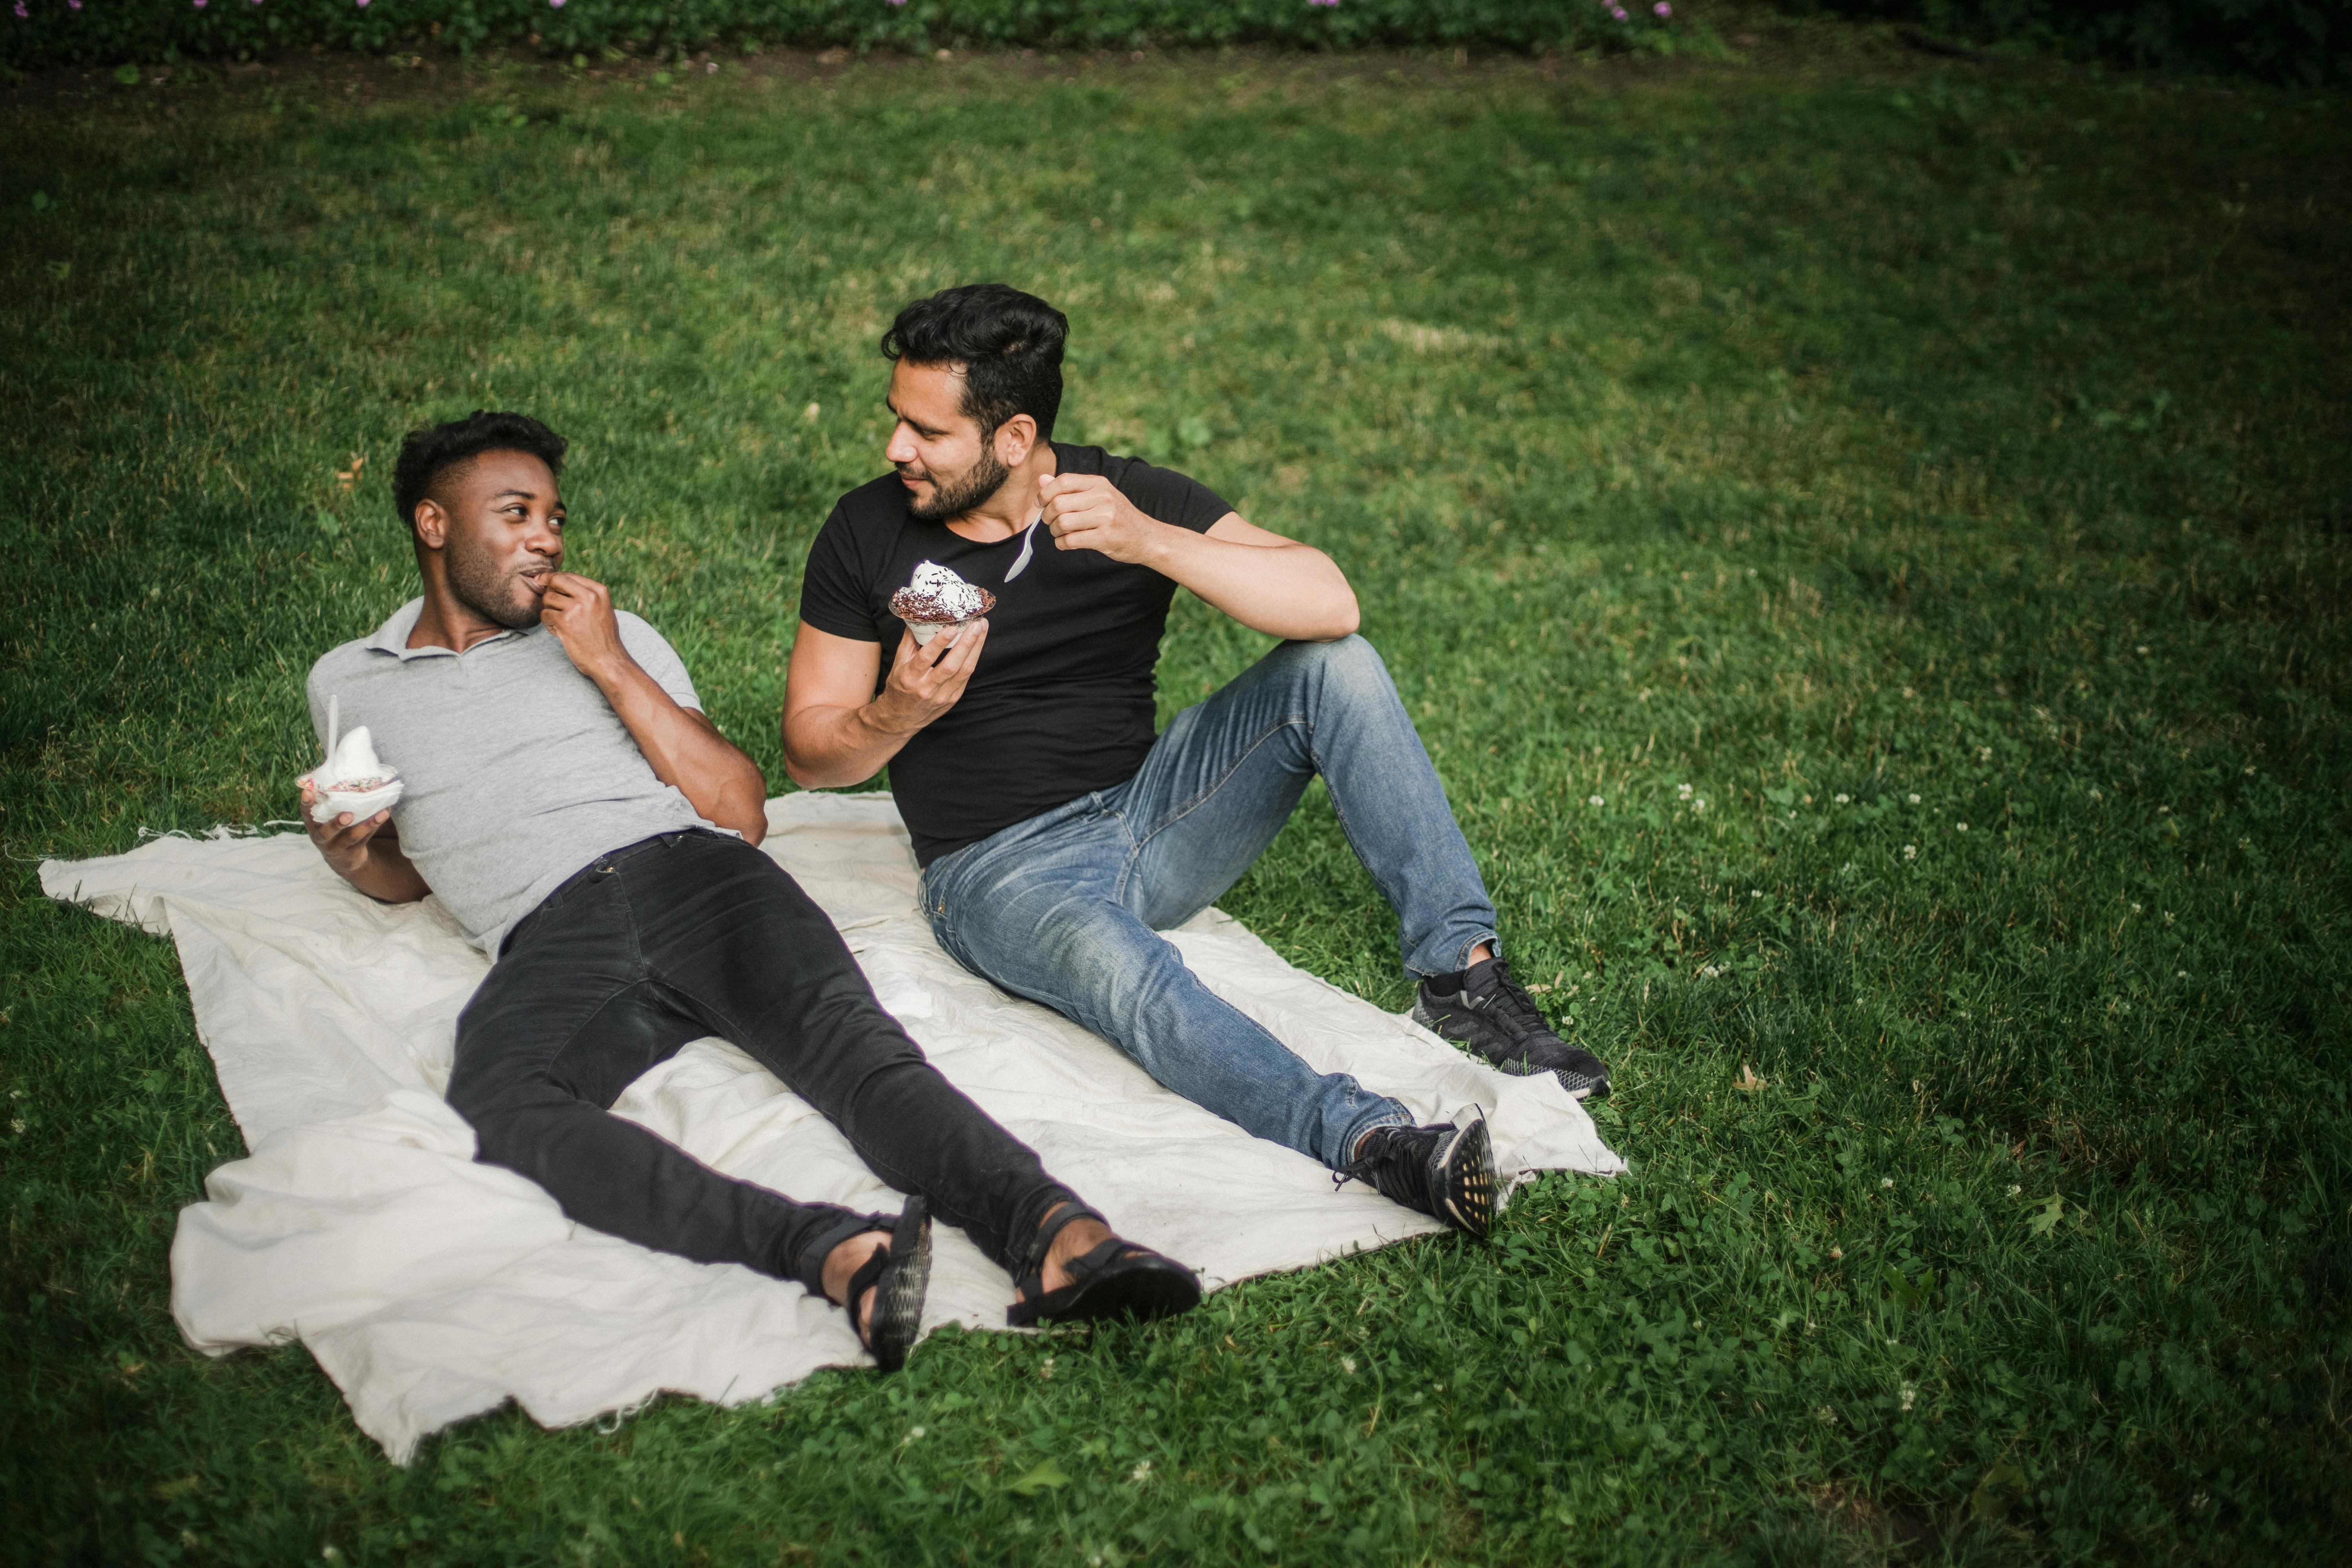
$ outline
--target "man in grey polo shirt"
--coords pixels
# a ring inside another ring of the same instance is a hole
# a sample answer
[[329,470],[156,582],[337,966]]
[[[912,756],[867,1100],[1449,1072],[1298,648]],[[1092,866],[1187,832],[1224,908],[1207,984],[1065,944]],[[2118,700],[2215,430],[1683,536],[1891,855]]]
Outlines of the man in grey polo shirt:
[[[396,503],[412,533],[425,591],[371,635],[322,656],[308,679],[309,708],[323,740],[331,700],[402,773],[405,793],[388,812],[308,826],[331,868],[364,894],[394,903],[437,895],[495,963],[460,1017],[448,1100],[476,1129],[479,1158],[534,1178],[580,1223],[698,1260],[741,1262],[850,1307],[865,1342],[886,1368],[901,1362],[919,1328],[932,1211],[959,1226],[1017,1278],[1015,1320],[1166,1314],[1198,1300],[1190,1271],[1120,1237],[945,1079],[878,1005],[829,920],[757,845],[765,829],[761,772],[703,716],[687,669],[653,626],[614,607],[603,585],[563,569],[562,438],[521,415],[479,413],[409,435],[395,471]],[[913,1197],[896,1218],[803,1203],[720,1174],[608,1108],[628,1083],[692,1038],[722,1036],[752,1055],[836,1125],[877,1175]]]

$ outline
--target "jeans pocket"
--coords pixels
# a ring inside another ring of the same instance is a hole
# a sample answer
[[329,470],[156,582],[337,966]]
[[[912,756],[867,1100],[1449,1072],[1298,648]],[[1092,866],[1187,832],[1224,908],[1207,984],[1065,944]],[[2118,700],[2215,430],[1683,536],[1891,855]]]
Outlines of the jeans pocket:
[[927,868],[919,878],[917,893],[919,911],[939,945],[951,956],[956,956],[952,942],[952,929],[947,919],[947,898],[941,880],[933,879],[930,868]]

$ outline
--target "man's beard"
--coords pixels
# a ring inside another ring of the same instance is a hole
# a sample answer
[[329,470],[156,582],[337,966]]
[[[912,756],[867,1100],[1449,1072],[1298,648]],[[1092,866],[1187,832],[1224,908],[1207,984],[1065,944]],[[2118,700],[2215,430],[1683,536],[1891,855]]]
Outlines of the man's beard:
[[1010,468],[996,456],[992,442],[983,447],[979,458],[956,481],[947,483],[931,475],[936,492],[929,502],[910,502],[910,515],[918,521],[928,522],[940,521],[961,514],[985,502],[999,491],[1010,476]]
[[509,630],[520,630],[541,622],[542,602],[517,578],[504,574],[490,552],[471,552],[454,547],[447,556],[448,584],[453,596],[474,614]]

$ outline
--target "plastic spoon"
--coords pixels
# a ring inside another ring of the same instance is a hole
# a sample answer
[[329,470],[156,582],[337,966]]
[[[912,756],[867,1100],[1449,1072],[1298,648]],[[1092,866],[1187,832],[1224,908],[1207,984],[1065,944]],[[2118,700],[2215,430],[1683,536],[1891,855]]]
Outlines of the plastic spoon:
[[1042,510],[1024,531],[1024,543],[1014,562],[1007,572],[1003,581],[1008,584],[1022,574],[1029,563],[1033,553],[1034,530],[1042,521]]

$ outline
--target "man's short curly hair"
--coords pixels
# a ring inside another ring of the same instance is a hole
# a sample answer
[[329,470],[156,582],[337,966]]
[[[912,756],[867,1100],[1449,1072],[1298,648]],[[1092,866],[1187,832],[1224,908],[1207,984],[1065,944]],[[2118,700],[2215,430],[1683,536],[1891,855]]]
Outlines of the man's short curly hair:
[[394,500],[403,523],[414,529],[416,508],[443,476],[489,451],[520,451],[541,458],[553,475],[560,476],[568,443],[542,422],[518,413],[477,410],[467,417],[414,430],[405,437],[394,469]]

